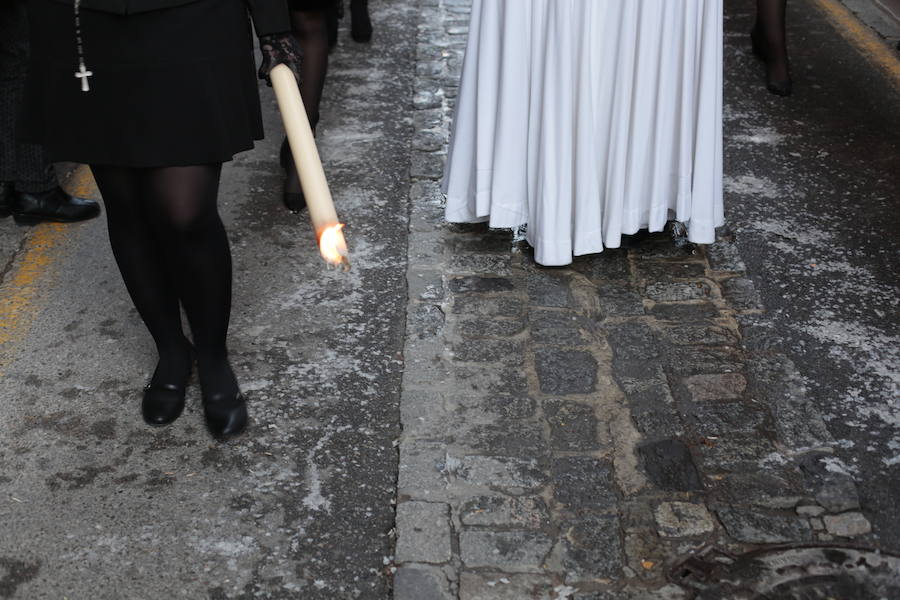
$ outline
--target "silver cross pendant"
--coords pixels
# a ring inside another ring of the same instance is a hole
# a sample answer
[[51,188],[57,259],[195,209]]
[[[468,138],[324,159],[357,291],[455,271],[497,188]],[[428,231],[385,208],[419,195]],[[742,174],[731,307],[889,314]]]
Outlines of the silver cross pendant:
[[88,92],[90,89],[89,82],[88,78],[93,76],[93,72],[86,69],[85,65],[82,63],[80,66],[79,71],[75,73],[75,77],[81,79],[81,88],[82,92]]

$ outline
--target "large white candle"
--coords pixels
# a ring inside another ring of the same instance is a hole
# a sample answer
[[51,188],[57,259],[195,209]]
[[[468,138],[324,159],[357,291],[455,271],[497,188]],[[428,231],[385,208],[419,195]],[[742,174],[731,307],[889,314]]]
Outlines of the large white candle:
[[343,264],[346,269],[349,265],[346,243],[341,229],[343,225],[339,221],[312,131],[294,74],[286,65],[280,64],[272,69],[270,77],[277,100],[309,212],[319,245],[320,252],[325,260],[332,264]]

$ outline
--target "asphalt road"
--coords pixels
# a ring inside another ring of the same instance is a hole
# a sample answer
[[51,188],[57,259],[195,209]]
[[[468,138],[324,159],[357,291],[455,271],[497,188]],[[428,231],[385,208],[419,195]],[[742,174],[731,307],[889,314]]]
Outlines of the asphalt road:
[[839,449],[834,467],[852,474],[860,489],[862,506],[883,549],[900,550],[900,521],[896,517],[896,501],[900,496],[900,239],[896,221],[900,210],[900,90],[880,69],[839,35],[811,0],[789,2],[789,36],[796,93],[786,100],[766,93],[761,84],[762,70],[751,54],[745,35],[753,22],[749,10],[728,9],[726,64],[726,215],[751,278],[762,295],[768,314],[753,324],[794,361],[816,409],[821,413]]

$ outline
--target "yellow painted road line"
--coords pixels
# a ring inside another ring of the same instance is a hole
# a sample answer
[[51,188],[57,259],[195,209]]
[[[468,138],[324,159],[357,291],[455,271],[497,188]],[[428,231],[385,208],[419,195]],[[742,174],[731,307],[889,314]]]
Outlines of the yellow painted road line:
[[[12,360],[15,349],[26,337],[42,304],[41,292],[46,290],[53,277],[54,266],[64,254],[65,244],[72,226],[46,222],[35,227],[29,234],[19,257],[0,288],[0,375]],[[68,179],[65,186],[71,194],[83,197],[96,197],[97,193],[90,171],[86,166],[79,166]]]
[[868,60],[879,68],[886,76],[890,78],[896,89],[900,92],[900,57],[876,33],[863,23],[847,8],[837,0],[812,0],[816,4],[842,36],[847,40]]

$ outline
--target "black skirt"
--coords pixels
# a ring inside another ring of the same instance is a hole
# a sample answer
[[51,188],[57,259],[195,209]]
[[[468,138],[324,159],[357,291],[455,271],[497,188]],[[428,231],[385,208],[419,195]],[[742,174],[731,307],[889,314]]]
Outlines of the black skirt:
[[89,79],[90,91],[82,92],[81,80],[75,77],[78,65],[73,8],[50,0],[30,0],[31,62],[21,131],[25,140],[42,144],[53,161],[136,167],[184,166],[228,161],[237,153],[251,148],[263,132],[249,18],[243,0],[203,0],[172,8],[123,16],[88,10],[80,11],[85,65],[93,74]]

